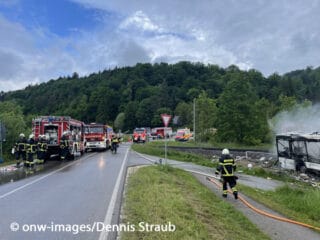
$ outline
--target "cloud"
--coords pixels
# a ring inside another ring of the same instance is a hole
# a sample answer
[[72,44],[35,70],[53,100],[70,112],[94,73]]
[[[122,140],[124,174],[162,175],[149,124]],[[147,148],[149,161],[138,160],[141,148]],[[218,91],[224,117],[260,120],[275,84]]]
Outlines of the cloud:
[[[216,0],[186,1],[165,0],[156,2],[147,0],[133,1],[120,0],[116,1],[90,0],[75,0],[88,6],[111,10],[127,17],[124,25],[128,28],[138,28],[161,34],[165,32],[195,38],[192,42],[180,41],[170,42],[181,45],[174,45],[169,49],[173,50],[170,55],[160,57],[164,59],[176,58],[175,53],[180,51],[182,46],[191,47],[198,53],[196,59],[203,58],[214,64],[224,63],[224,66],[237,63],[245,68],[251,67],[261,71],[266,75],[276,72],[283,73],[311,65],[317,65],[320,59],[319,30],[320,14],[320,1],[316,0],[307,2],[300,0],[293,2],[289,0],[275,1],[269,1],[265,0],[257,1],[244,0],[240,1],[220,1]],[[222,58],[231,60],[228,62],[224,60],[217,61],[214,55],[210,56],[205,52],[201,52],[204,48],[212,52],[227,53]],[[196,55],[190,52],[183,56]],[[155,52],[155,45],[151,50]],[[188,53],[189,48],[183,50]]]
[[72,71],[72,65],[73,61],[69,54],[65,52],[64,48],[67,42],[43,30],[39,29],[28,30],[19,24],[10,22],[4,18],[0,16],[0,32],[1,36],[0,41],[0,59],[1,63],[0,68],[0,91],[4,91],[18,89],[22,88],[30,84],[34,84],[48,80],[51,78],[56,78]]
[[[120,0],[71,0],[85,7],[99,10],[99,16],[100,26],[85,31],[78,28],[67,36],[61,37],[49,31],[46,26],[26,27],[20,24],[11,22],[0,15],[0,59],[9,59],[0,69],[4,73],[0,75],[0,88],[5,90],[21,88],[26,86],[26,82],[35,83],[78,72],[82,76],[106,68],[117,66],[131,66],[138,62],[149,62],[153,63],[163,61],[173,63],[183,60],[215,64],[226,67],[232,64],[238,65],[242,69],[254,68],[260,71],[266,76],[274,72],[282,73],[311,66],[317,66],[320,61],[320,14],[320,0],[311,0],[307,3],[301,0],[293,1],[288,0],[274,1],[262,0],[258,1],[244,0],[239,1],[199,0],[182,1],[172,0],[154,1],[140,0],[136,1]],[[9,81],[13,84],[3,84]],[[104,17],[100,16],[105,13]]]
[[1,61],[0,70],[2,78],[9,79],[13,77],[18,73],[22,66],[22,59],[18,56],[11,52],[7,52],[3,50],[0,50],[0,63]]
[[150,20],[150,19],[146,14],[141,11],[137,11],[131,16],[130,16],[123,21],[118,28],[123,29],[136,28],[143,31],[157,32],[160,33],[164,31],[158,26]]

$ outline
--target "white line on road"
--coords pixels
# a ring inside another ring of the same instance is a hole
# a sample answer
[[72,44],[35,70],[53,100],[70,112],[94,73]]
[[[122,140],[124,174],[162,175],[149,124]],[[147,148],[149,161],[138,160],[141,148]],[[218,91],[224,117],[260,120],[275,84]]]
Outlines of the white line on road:
[[[128,148],[126,152],[125,157],[123,162],[114,188],[106,214],[104,222],[104,226],[111,225],[112,217],[112,216],[114,212],[115,205],[117,198],[120,186],[120,184],[123,174],[125,165],[126,165],[128,155],[130,148]],[[107,240],[109,232],[107,231],[101,231],[99,238],[99,240]]]

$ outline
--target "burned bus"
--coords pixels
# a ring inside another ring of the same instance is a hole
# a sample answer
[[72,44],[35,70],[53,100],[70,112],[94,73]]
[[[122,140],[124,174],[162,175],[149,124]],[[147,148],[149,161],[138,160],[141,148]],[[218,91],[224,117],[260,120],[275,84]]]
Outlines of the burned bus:
[[316,132],[311,134],[292,133],[280,134],[276,135],[276,143],[278,160],[282,168],[287,169],[293,170],[301,172],[309,171],[320,172],[320,134]]

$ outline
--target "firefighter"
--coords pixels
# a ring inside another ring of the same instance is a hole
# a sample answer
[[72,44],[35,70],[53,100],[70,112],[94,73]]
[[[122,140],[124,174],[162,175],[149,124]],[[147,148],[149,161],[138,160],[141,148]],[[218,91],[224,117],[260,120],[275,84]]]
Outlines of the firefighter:
[[29,167],[33,167],[35,162],[34,161],[34,156],[36,152],[37,144],[35,140],[34,139],[34,135],[32,134],[30,134],[29,137],[27,144],[27,158],[25,164],[25,166]]
[[46,136],[45,135],[41,135],[40,134],[39,139],[37,146],[37,155],[38,161],[36,161],[40,164],[44,163],[46,157],[48,145],[47,144]]
[[117,152],[117,148],[119,143],[119,139],[115,134],[113,136],[112,134],[112,139],[111,143],[112,141],[111,149],[115,154]]
[[223,149],[222,151],[222,155],[219,160],[219,165],[216,170],[215,174],[219,174],[220,173],[223,185],[223,194],[222,196],[226,198],[227,196],[227,185],[228,183],[236,200],[237,198],[238,200],[238,192],[236,188],[236,183],[237,177],[233,174],[236,169],[235,160],[231,157],[228,149]]
[[64,131],[60,140],[60,156],[61,160],[66,160],[70,153],[69,150],[69,132],[65,131],[65,133]]
[[14,147],[14,151],[16,162],[17,160],[16,165],[18,167],[20,167],[20,156],[22,159],[22,161],[26,161],[26,147],[27,141],[24,134],[22,132],[19,136],[19,138],[16,143]]

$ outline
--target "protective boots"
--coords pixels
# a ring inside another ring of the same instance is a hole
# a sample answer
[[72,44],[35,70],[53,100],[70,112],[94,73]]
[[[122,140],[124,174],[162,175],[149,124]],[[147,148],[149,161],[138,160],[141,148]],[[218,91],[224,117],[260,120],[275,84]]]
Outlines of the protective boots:
[[233,193],[235,199],[238,199],[238,193],[239,192],[235,191]]

